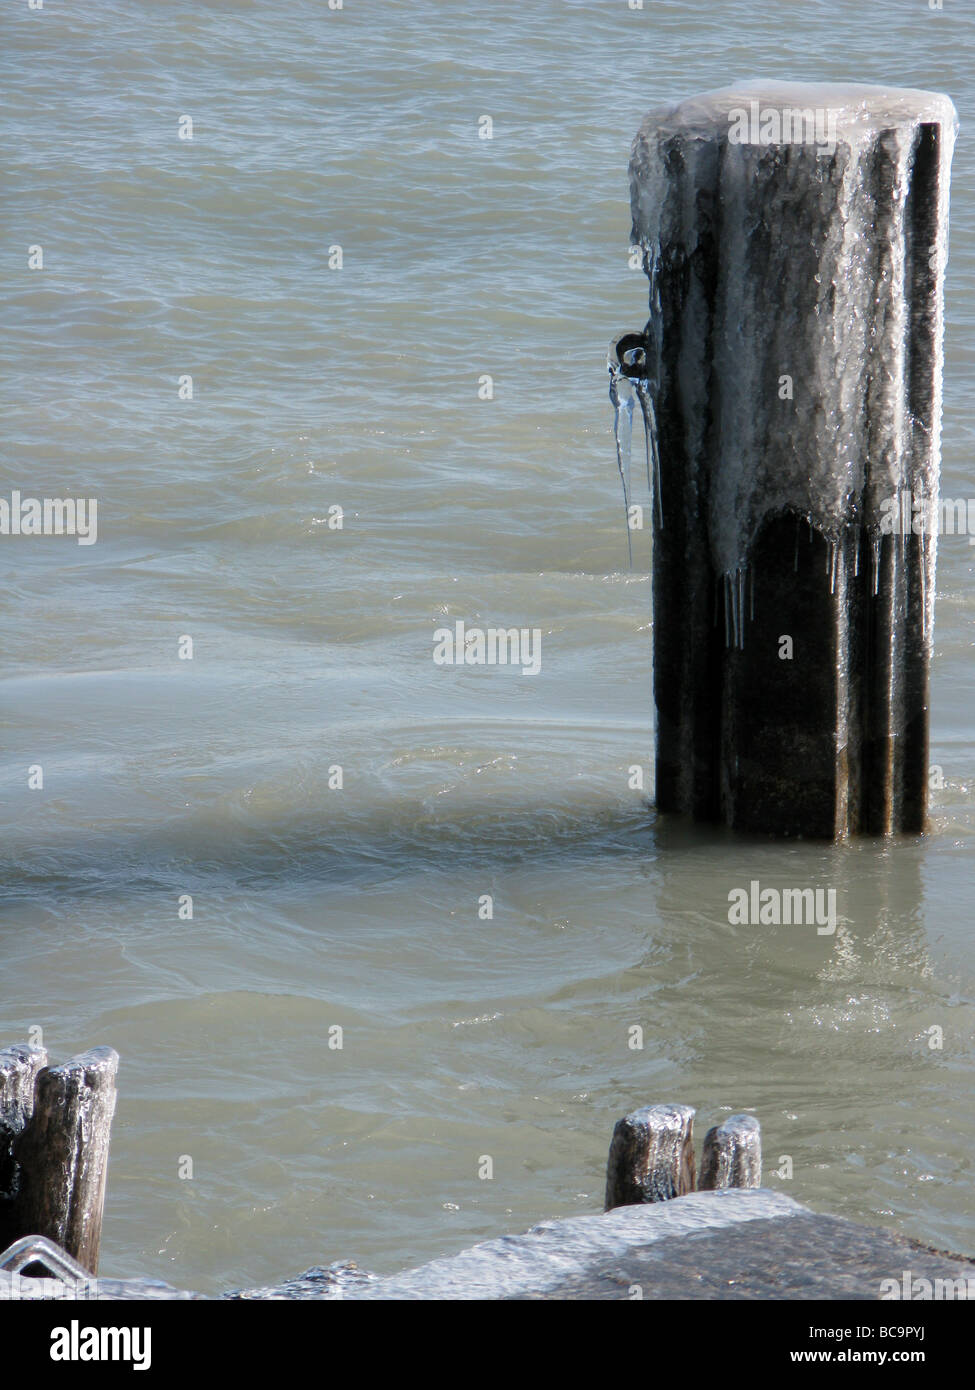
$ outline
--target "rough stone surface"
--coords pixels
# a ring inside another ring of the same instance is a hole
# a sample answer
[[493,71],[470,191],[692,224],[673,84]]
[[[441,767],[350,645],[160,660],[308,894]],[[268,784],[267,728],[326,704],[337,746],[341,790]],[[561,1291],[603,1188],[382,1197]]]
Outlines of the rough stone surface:
[[[291,1300],[352,1299],[356,1300],[653,1299],[877,1300],[885,1279],[962,1279],[975,1297],[975,1261],[933,1250],[888,1232],[813,1213],[781,1193],[761,1188],[692,1193],[667,1202],[625,1206],[606,1213],[541,1223],[525,1234],[505,1236],[391,1277],[372,1276],[347,1263],[314,1269],[278,1285],[224,1294],[224,1298]],[[97,1280],[91,1295],[100,1299],[201,1297],[151,1281]],[[10,1276],[0,1272],[0,1300],[10,1297]]]
[[360,1269],[353,1261],[341,1261],[326,1267],[314,1266],[295,1278],[276,1285],[233,1291],[223,1294],[221,1298],[229,1300],[273,1300],[342,1299],[356,1296],[358,1290],[377,1281],[377,1276]]

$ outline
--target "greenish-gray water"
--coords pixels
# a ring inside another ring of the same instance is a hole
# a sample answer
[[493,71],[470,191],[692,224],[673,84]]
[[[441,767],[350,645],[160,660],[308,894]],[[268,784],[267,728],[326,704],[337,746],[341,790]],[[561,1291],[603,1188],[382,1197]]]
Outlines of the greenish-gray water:
[[[649,540],[637,531],[628,568],[605,374],[606,343],[646,317],[646,279],[629,254],[628,145],[650,106],[751,76],[886,82],[947,92],[958,109],[948,273],[942,490],[974,495],[973,18],[962,6],[704,3],[415,3],[111,3],[5,15],[4,397],[3,496],[97,498],[98,538],[3,536],[0,1043],[41,1030],[53,1057],[108,1043],[122,1054],[102,1248],[105,1275],[150,1275],[203,1292],[263,1283],[343,1257],[387,1273],[536,1222],[599,1209],[612,1122],[646,1101],[695,1103],[698,1132],[745,1108],[762,1120],[766,1183],[803,1203],[961,1252],[975,1251],[972,1072],[975,1055],[975,717],[969,692],[975,621],[969,536],[943,537],[939,549],[932,701],[932,828],[925,840],[828,846],[749,841],[657,819],[652,803]],[[751,885],[836,889],[836,930],[731,923],[728,893]],[[437,665],[435,632],[459,622],[539,631],[541,667]]]

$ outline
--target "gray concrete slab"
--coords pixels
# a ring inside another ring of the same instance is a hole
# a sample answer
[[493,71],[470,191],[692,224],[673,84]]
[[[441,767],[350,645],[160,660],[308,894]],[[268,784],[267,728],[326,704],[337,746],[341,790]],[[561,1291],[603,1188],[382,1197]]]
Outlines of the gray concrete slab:
[[[934,1250],[891,1233],[811,1211],[779,1192],[761,1188],[697,1192],[662,1203],[621,1207],[607,1213],[542,1222],[525,1234],[507,1235],[390,1277],[376,1277],[348,1261],[316,1268],[272,1286],[227,1292],[224,1299],[281,1300],[605,1300],[609,1299],[776,1300],[877,1300],[892,1294],[948,1298],[975,1297],[975,1261]],[[79,1297],[106,1299],[194,1299],[200,1296],[153,1281],[99,1279],[79,1290]],[[27,1279],[15,1289],[10,1275],[0,1272],[0,1299],[42,1295]]]

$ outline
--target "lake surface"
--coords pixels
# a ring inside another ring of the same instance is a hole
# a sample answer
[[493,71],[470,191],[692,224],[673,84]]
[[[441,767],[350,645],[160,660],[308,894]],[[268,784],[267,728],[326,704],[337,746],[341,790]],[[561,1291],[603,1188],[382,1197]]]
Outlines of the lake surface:
[[[930,760],[944,770],[927,838],[903,843],[769,844],[658,820],[652,808],[649,539],[637,532],[629,569],[604,362],[609,339],[646,319],[647,281],[629,266],[628,146],[649,106],[753,76],[877,82],[947,91],[959,110],[948,277],[943,492],[975,494],[974,15],[961,4],[733,3],[464,3],[385,1],[60,5],[5,14],[8,186],[0,241],[7,329],[0,341],[6,414],[2,494],[97,498],[98,539],[2,537],[0,1044],[39,1028],[55,1061],[102,1042],[122,1054],[102,1252],[105,1276],[151,1275],[206,1292],[277,1279],[343,1257],[384,1273],[547,1218],[599,1209],[612,1123],[637,1104],[679,1100],[698,1106],[698,1134],[730,1112],[753,1108],[763,1124],[767,1184],[817,1208],[975,1254],[975,702],[971,696],[975,554],[965,535],[941,540]],[[751,883],[837,888],[838,928],[730,926],[728,892]],[[459,622],[540,630],[541,670],[436,665],[434,631]]]

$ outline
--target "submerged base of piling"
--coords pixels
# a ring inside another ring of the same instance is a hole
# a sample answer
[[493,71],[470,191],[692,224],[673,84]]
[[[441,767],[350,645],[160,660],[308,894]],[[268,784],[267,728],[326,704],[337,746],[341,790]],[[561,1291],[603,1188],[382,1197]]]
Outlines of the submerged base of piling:
[[695,588],[684,586],[678,562],[679,538],[660,539],[654,561],[655,611],[668,616],[654,627],[654,688],[657,713],[656,802],[658,809],[755,833],[828,840],[854,835],[921,834],[926,826],[928,780],[929,666],[926,589],[934,584],[929,543],[923,536],[886,536],[875,546],[855,528],[831,542],[796,514],[767,522],[756,542],[750,567],[733,589],[709,570]]

